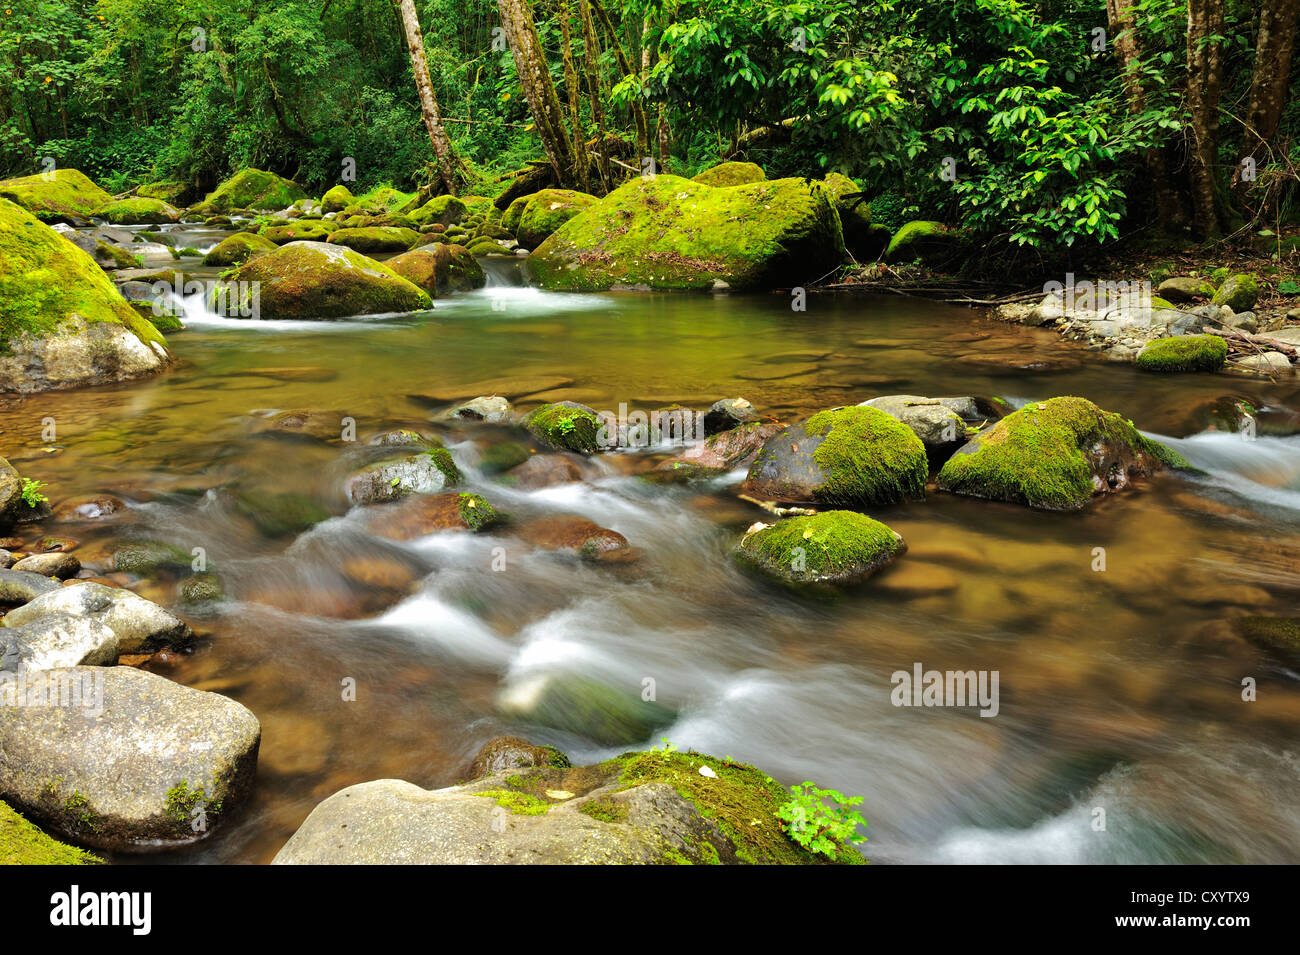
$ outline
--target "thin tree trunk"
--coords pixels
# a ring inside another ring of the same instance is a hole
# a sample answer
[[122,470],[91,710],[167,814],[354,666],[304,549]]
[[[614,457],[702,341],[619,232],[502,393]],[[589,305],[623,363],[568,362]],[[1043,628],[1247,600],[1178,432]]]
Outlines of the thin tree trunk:
[[546,154],[560,185],[572,185],[575,181],[575,164],[573,146],[564,122],[563,111],[541,45],[527,0],[497,0],[505,34],[515,62],[516,69]]
[[1222,85],[1222,52],[1217,38],[1222,32],[1224,19],[1223,0],[1188,0],[1187,58],[1188,70],[1188,103],[1192,136],[1191,175],[1191,192],[1195,215],[1194,228],[1201,237],[1212,237],[1221,234],[1222,223],[1215,179],[1218,141],[1218,111]]
[[586,136],[580,115],[581,93],[576,68],[572,54],[572,36],[570,24],[571,12],[567,4],[561,4],[558,10],[562,37],[562,53],[568,102],[569,124],[572,134],[579,182],[584,192],[591,193],[592,189],[590,176],[591,160],[586,147]]
[[[1260,12],[1255,59],[1247,114],[1246,155],[1251,155],[1276,134],[1286,97],[1289,76],[1297,35],[1297,26],[1300,21],[1300,0],[1263,0]],[[1255,154],[1256,162],[1263,162],[1263,157]]]
[[600,81],[598,40],[592,18],[590,0],[579,0],[579,12],[584,41],[584,60],[590,111],[598,133],[600,148],[597,158],[599,174],[601,179],[602,193],[607,193],[612,185],[611,169],[608,154],[606,121]]
[[434,149],[441,182],[448,194],[457,195],[460,165],[444,127],[439,106],[429,73],[426,57],[422,32],[413,0],[396,0],[404,32],[420,104],[423,121]]

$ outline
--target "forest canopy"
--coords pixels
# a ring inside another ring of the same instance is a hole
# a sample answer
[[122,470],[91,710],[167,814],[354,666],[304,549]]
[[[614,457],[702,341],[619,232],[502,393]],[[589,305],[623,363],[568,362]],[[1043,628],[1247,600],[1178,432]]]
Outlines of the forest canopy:
[[[1299,110],[1291,79],[1299,0],[1049,0],[814,0],[785,4],[761,0],[405,0],[98,0],[15,0],[4,5],[0,49],[8,82],[0,101],[0,175],[22,175],[55,165],[78,168],[116,193],[143,182],[179,179],[206,190],[237,169],[256,166],[293,178],[318,194],[342,180],[356,186],[497,193],[504,175],[533,163],[539,186],[558,185],[601,194],[647,166],[688,176],[726,159],[756,161],[772,176],[848,175],[860,185],[876,223],[938,218],[1020,246],[1096,246],[1150,226],[1203,238],[1266,232],[1296,217]],[[422,85],[413,35],[429,77]]]

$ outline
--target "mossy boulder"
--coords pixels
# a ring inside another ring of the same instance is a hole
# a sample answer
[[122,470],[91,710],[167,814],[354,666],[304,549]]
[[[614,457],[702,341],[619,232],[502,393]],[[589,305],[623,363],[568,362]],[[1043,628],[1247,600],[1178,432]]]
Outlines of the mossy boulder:
[[337,228],[333,223],[322,220],[299,220],[287,225],[263,227],[260,234],[276,245],[281,245],[296,241],[326,241]]
[[133,254],[123,247],[100,240],[96,240],[92,255],[97,263],[106,269],[116,269],[139,268],[143,267],[143,259]]
[[257,255],[273,251],[277,248],[276,243],[261,235],[250,233],[237,233],[222,240],[205,255],[203,261],[204,265],[226,267],[239,264]]
[[[316,242],[293,242],[249,259],[231,277],[245,291],[254,287],[247,283],[258,283],[260,317],[270,319],[329,319],[350,316],[414,311],[429,308],[432,302],[428,294],[380,263],[342,246]],[[236,303],[246,308],[250,302]]]
[[275,858],[272,864],[470,864],[519,863],[545,865],[612,864],[802,865],[807,864],[864,864],[864,857],[852,846],[833,845],[829,855],[814,854],[793,842],[776,812],[790,800],[790,792],[764,772],[734,760],[697,753],[656,751],[629,752],[592,766],[542,765],[514,767],[454,787],[430,791],[400,780],[381,780],[350,786],[320,803]]
[[622,745],[648,739],[676,720],[676,711],[663,703],[642,700],[639,687],[612,686],[598,679],[574,673],[549,673],[544,675],[523,679],[505,688],[498,697],[498,710],[511,719],[560,730],[591,739],[603,745]]
[[38,220],[33,214],[8,200],[0,199],[0,392],[30,392],[120,381],[158,372],[172,360],[162,335],[134,311],[91,256]]
[[512,201],[502,214],[500,224],[511,236],[517,233],[524,210],[533,194],[521,196]]
[[721,163],[707,169],[692,177],[692,181],[712,187],[731,187],[765,181],[767,177],[761,167],[751,162],[730,161]]
[[1248,311],[1254,307],[1259,297],[1259,279],[1250,273],[1239,273],[1227,277],[1213,295],[1212,303],[1216,305],[1226,305],[1236,312]]
[[483,287],[486,283],[486,275],[470,250],[446,245],[434,244],[420,247],[393,257],[384,263],[390,269],[427,292],[435,298],[458,292],[469,291]]
[[326,241],[332,244],[345,246],[358,252],[369,253],[399,252],[409,249],[419,241],[421,235],[413,230],[390,226],[375,226],[369,227],[340,229],[332,233]]
[[77,169],[58,169],[51,172],[0,181],[0,197],[16,203],[43,220],[52,221],[65,215],[86,219],[95,211],[111,201],[113,197]]
[[888,235],[880,229],[873,229],[869,207],[861,195],[861,186],[849,178],[838,173],[831,173],[824,180],[825,187],[832,197],[840,217],[846,247],[859,262],[873,259],[887,246],[880,241]]
[[1172,303],[1187,303],[1213,298],[1216,289],[1214,284],[1202,278],[1179,276],[1173,276],[1160,281],[1157,290],[1159,296]]
[[326,191],[321,200],[322,207],[324,212],[339,212],[356,203],[355,197],[346,186],[339,184]]
[[88,865],[101,864],[102,860],[91,854],[50,837],[38,827],[21,816],[5,803],[0,802],[0,866],[23,865]]
[[1226,360],[1228,349],[1226,341],[1221,337],[1206,334],[1202,335],[1183,335],[1157,339],[1146,344],[1134,359],[1135,366],[1143,370],[1158,372],[1212,372],[1222,368]]
[[1104,411],[1088,399],[1077,397],[1060,397],[1025,405],[959,449],[938,473],[938,488],[954,493],[1022,504],[1046,510],[1079,510],[1097,495],[1123,490],[1136,480],[1169,467],[1188,466],[1178,454],[1147,438],[1119,414]]
[[519,244],[530,250],[534,249],[567,221],[599,201],[596,197],[578,191],[563,189],[544,189],[532,195],[524,205],[515,231]]
[[308,198],[306,192],[297,183],[270,172],[249,168],[240,171],[217,187],[193,210],[202,214],[228,213],[234,210],[276,210],[286,208],[299,199]]
[[825,275],[839,265],[845,253],[840,222],[829,193],[818,183],[800,179],[784,179],[718,189],[672,175],[632,180],[565,223],[533,252],[528,264],[543,287],[564,290],[602,290],[617,286],[661,288],[708,288],[722,286],[750,289],[797,285]]
[[949,267],[959,262],[967,247],[967,239],[963,232],[935,221],[912,221],[903,225],[892,237],[885,251],[885,260],[892,263],[910,262],[918,260],[928,266],[937,267]]
[[602,426],[594,410],[584,405],[569,400],[541,406],[528,414],[523,421],[525,428],[537,438],[557,449],[589,454],[599,451],[599,436]]
[[180,211],[164,201],[157,199],[136,197],[110,201],[93,212],[91,216],[116,224],[151,224],[174,223],[180,220]]
[[460,483],[464,480],[449,451],[438,444],[420,453],[391,457],[369,465],[352,475],[347,481],[346,492],[352,503],[360,505],[376,504],[397,500],[411,494],[431,494]]
[[833,409],[819,413],[778,433],[767,441],[754,460],[744,485],[746,493],[769,500],[855,506],[885,505],[923,497],[928,470],[926,447],[909,427],[882,410],[859,406]]
[[135,195],[139,197],[160,200],[174,206],[183,205],[188,202],[193,191],[189,183],[178,181],[163,181],[141,185],[134,190]]
[[468,208],[460,198],[449,195],[433,197],[423,205],[408,213],[408,217],[419,227],[435,224],[449,225],[463,221],[468,214]]
[[883,524],[855,511],[826,511],[811,515],[788,518],[771,525],[759,523],[750,528],[735,550],[736,559],[788,583],[803,584],[823,583],[846,584],[863,580],[893,560],[906,549],[902,537]]

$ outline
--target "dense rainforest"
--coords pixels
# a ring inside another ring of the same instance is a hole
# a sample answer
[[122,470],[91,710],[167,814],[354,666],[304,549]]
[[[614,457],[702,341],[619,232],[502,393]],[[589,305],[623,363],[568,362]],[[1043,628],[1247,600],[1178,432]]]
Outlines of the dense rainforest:
[[765,0],[499,0],[421,0],[180,0],[13,0],[0,23],[0,69],[10,79],[0,100],[0,175],[22,175],[54,165],[79,168],[114,192],[154,180],[183,180],[204,192],[240,167],[267,168],[320,192],[342,181],[355,191],[380,186],[497,194],[502,176],[527,167],[535,172],[530,190],[555,184],[600,195],[653,161],[655,169],[687,176],[727,158],[755,161],[772,177],[845,173],[861,185],[874,221],[894,228],[915,218],[965,225],[1014,247],[1087,247],[1159,229],[1198,238],[1267,239],[1299,214],[1300,102],[1292,95],[1298,0],[1048,0],[817,0],[784,4]]

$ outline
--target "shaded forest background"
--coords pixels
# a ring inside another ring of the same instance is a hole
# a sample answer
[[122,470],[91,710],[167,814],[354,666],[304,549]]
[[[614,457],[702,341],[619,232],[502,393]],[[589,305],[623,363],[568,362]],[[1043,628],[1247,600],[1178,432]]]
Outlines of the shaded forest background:
[[[1293,96],[1298,0],[1046,0],[818,0],[784,4],[754,0],[405,0],[14,0],[0,19],[0,63],[8,82],[0,96],[0,176],[38,172],[52,162],[80,169],[116,192],[141,182],[177,179],[205,190],[239,167],[269,168],[322,193],[355,167],[354,190],[386,185],[496,195],[519,169],[531,169],[539,180],[601,194],[654,161],[658,170],[688,175],[726,158],[759,162],[771,177],[844,172],[862,185],[874,220],[894,228],[910,218],[938,218],[1011,243],[1042,248],[1107,243],[1152,229],[1204,238],[1271,236],[1300,221],[1300,97]],[[422,28],[429,98],[420,96],[403,8]]]

